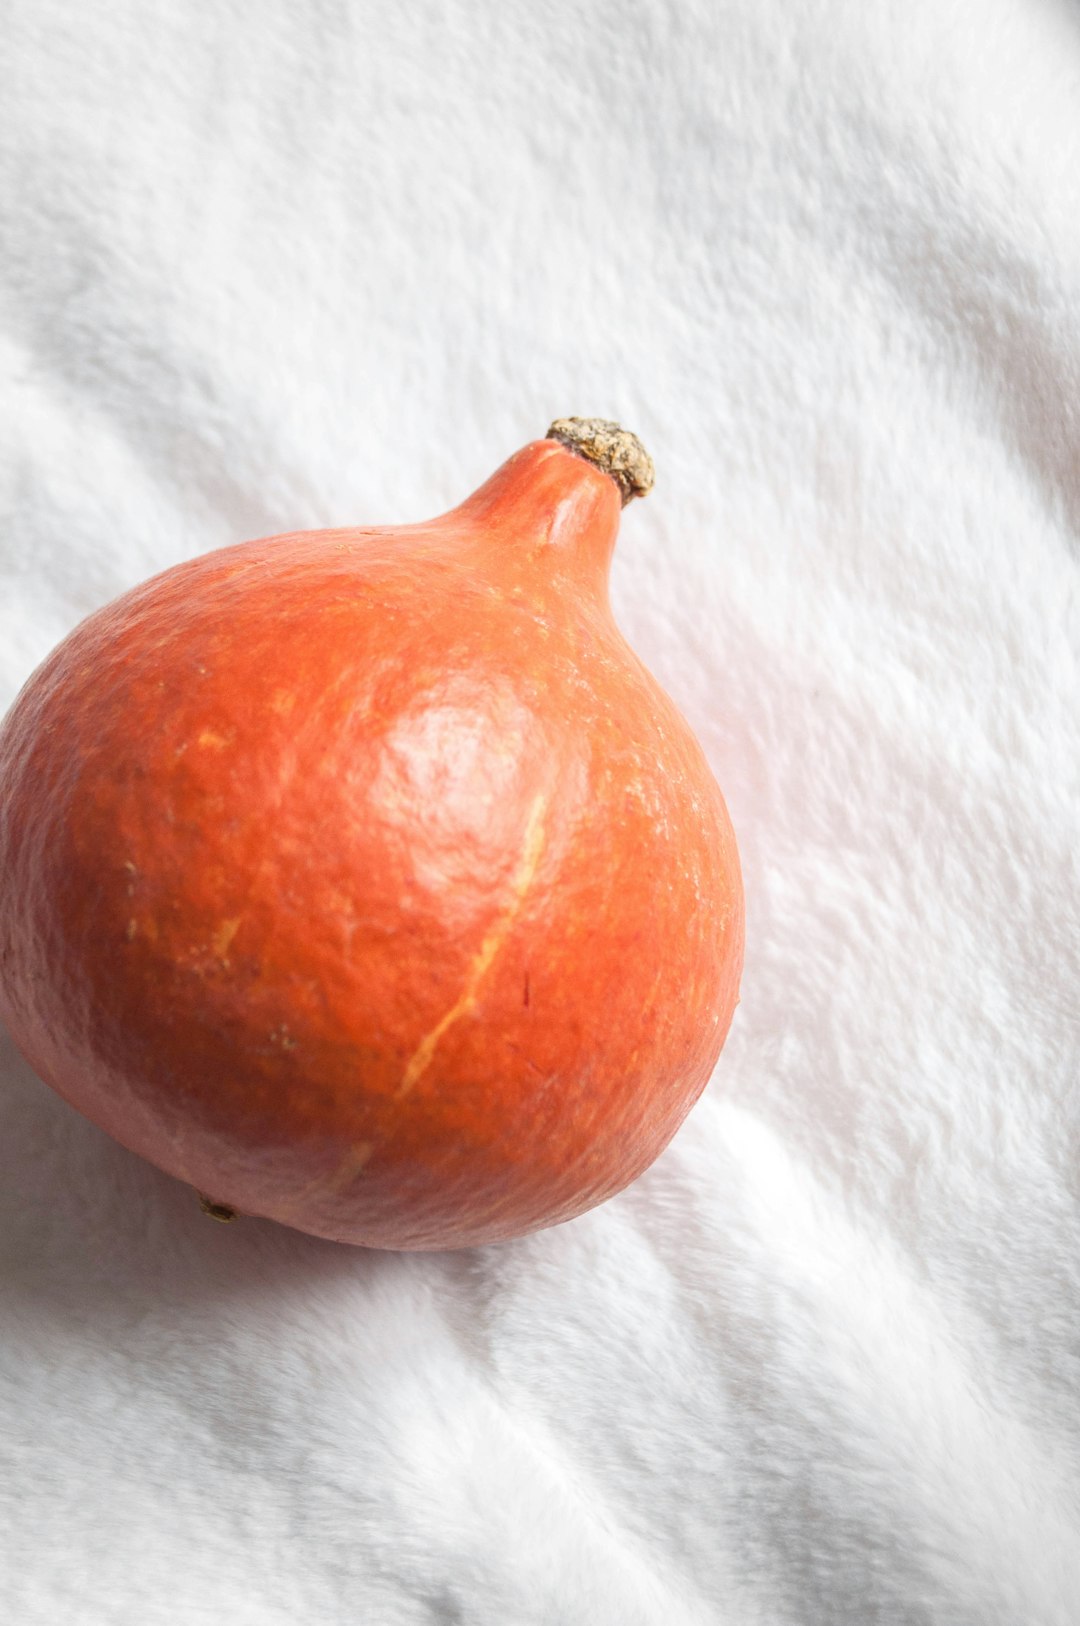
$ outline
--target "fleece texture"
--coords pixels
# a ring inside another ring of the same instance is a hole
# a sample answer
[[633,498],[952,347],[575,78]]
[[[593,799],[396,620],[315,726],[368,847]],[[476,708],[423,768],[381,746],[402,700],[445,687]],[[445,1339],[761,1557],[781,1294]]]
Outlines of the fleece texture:
[[77,619],[155,570],[220,544],[291,528],[418,519],[445,510],[558,415],[606,414],[638,431],[658,465],[655,494],[627,511],[612,584],[621,626],[695,726],[726,793],[744,858],[749,938],[741,1007],[713,1082],[671,1147],[641,1182],[590,1216],[518,1243],[463,1254],[396,1256],[327,1245],[267,1223],[211,1224],[188,1190],[125,1153],[51,1094],[4,1040],[0,1068],[0,1615],[25,1626],[832,1626],[1075,1626],[1080,1619],[1080,875],[1080,14],[1070,0],[552,0],[417,0],[404,7],[351,0],[13,0],[5,6],[2,128],[0,706]]

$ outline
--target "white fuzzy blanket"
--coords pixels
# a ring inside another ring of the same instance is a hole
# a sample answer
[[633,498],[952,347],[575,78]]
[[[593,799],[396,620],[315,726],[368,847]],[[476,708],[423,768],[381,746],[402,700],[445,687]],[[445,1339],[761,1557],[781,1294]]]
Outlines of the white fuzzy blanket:
[[655,495],[627,512],[613,587],[622,626],[697,727],[727,794],[745,862],[749,936],[743,1000],[714,1082],[669,1151],[641,1183],[583,1221],[471,1255],[403,1257],[336,1248],[264,1223],[209,1224],[188,1191],[116,1147],[40,1085],[5,1040],[0,1067],[0,1615],[24,1626],[900,1626],[1075,1626],[1080,1619],[1080,874],[1080,13],[1070,0],[557,0],[417,0],[401,7],[350,0],[14,0],[4,7],[0,707],[76,619],[153,570],[224,542],[295,527],[419,518],[446,509],[557,414],[610,414],[640,431],[660,471]]

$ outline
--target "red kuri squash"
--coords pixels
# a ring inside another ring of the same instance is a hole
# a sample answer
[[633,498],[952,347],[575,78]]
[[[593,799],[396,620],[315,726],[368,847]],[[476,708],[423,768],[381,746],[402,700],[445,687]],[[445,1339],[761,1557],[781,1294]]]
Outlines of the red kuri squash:
[[224,549],[168,570],[83,621],[32,676],[0,729],[0,1014],[38,1074],[117,1140],[212,1198],[218,1212],[267,1216],[323,1237],[391,1249],[443,1249],[507,1238],[578,1215],[633,1181],[666,1145],[709,1078],[732,1018],[743,957],[743,901],[735,842],[719,788],[687,723],[620,636],[608,607],[607,576],[622,504],[651,485],[651,464],[634,437],[602,420],[564,420],[515,455],[462,506],[427,524],[284,535]]

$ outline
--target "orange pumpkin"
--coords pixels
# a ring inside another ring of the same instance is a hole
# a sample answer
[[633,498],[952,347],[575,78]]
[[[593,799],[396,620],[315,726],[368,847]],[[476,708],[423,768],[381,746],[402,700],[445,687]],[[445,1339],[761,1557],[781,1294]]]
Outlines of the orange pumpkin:
[[665,1147],[710,1076],[733,1015],[743,952],[743,901],[735,842],[720,790],[688,725],[620,635],[608,607],[607,578],[623,500],[651,484],[651,466],[635,438],[601,420],[564,420],[511,458],[463,505],[428,524],[290,534],[222,549],[164,572],[83,621],[32,676],[0,729],[0,1015],[39,1076],[118,1141],[213,1198],[212,1209],[270,1217],[319,1236],[388,1249],[443,1249],[503,1239],[574,1217],[628,1185]]

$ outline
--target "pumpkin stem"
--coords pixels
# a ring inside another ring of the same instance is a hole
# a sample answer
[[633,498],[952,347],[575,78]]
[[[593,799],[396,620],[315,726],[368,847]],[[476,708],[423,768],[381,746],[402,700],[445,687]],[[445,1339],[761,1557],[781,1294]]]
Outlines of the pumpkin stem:
[[607,473],[619,487],[624,508],[635,496],[646,496],[654,484],[655,473],[652,461],[638,437],[612,421],[599,418],[574,418],[557,419],[550,427],[545,438],[555,440]]

